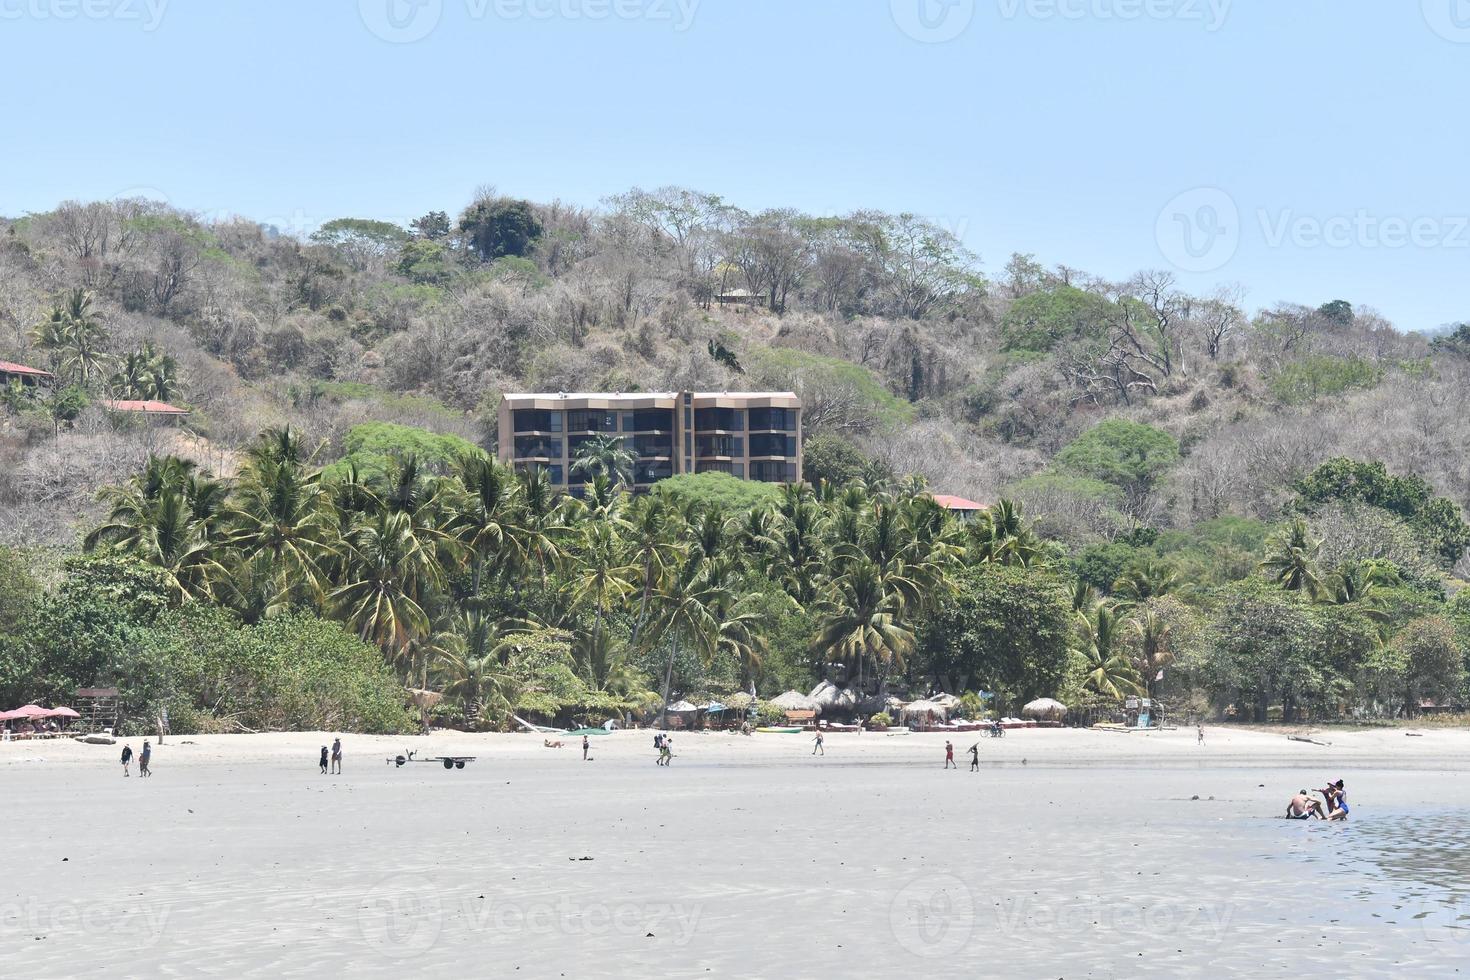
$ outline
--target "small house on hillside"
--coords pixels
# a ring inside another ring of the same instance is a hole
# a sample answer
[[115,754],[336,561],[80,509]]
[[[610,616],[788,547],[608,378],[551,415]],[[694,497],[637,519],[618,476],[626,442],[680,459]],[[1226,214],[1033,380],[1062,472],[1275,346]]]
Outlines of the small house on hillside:
[[18,381],[24,385],[33,386],[48,385],[55,381],[54,375],[50,372],[8,361],[0,360],[0,386],[7,385],[14,381]]
[[152,400],[123,400],[103,399],[97,403],[108,411],[138,415],[176,422],[188,416],[190,412],[162,401]]
[[765,307],[768,302],[768,297],[763,293],[757,294],[743,288],[737,288],[719,294],[715,297],[717,302],[721,307],[732,306],[752,306]]
[[943,494],[933,494],[933,498],[939,506],[949,511],[957,518],[962,521],[967,521],[971,519],[979,512],[985,509],[987,505],[956,496]]

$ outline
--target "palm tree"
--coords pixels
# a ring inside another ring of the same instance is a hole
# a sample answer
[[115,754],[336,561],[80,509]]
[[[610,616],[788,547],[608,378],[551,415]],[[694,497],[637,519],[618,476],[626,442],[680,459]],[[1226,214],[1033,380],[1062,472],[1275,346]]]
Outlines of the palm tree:
[[334,538],[335,519],[330,499],[321,486],[320,473],[306,473],[299,464],[299,441],[287,430],[268,430],[249,451],[227,518],[234,529],[229,542],[244,555],[264,557],[274,574],[277,589],[273,605],[287,604],[296,599],[321,600],[327,585],[323,562],[341,552]]
[[1137,694],[1142,691],[1136,670],[1124,654],[1123,628],[1124,622],[1113,603],[1099,602],[1088,611],[1078,613],[1076,631],[1077,649],[1084,659],[1087,672],[1083,687],[1119,701],[1127,694]]
[[594,435],[587,438],[576,448],[570,468],[572,475],[580,475],[589,480],[598,476],[605,476],[617,483],[632,485],[637,456],[626,446],[624,439],[615,435]]
[[968,559],[972,564],[987,563],[1025,567],[1031,567],[1045,556],[1044,544],[1024,522],[1020,505],[1009,500],[1002,499],[972,520],[967,527],[968,545]]
[[666,574],[660,583],[655,599],[657,609],[654,636],[669,643],[669,651],[662,689],[663,708],[660,721],[665,723],[674,667],[682,644],[686,644],[707,660],[714,656],[720,645],[724,612],[734,606],[734,593],[730,581],[730,566],[725,560],[701,561],[691,559]]
[[372,517],[347,544],[347,582],[332,591],[330,599],[364,640],[375,642],[393,660],[402,663],[404,653],[411,640],[428,635],[430,623],[424,604],[426,595],[441,579],[442,569],[427,546],[416,536],[409,514],[384,511]]
[[915,641],[914,634],[900,622],[905,607],[917,600],[917,586],[898,572],[883,572],[872,560],[860,559],[853,562],[843,574],[834,580],[822,605],[824,613],[818,634],[812,645],[813,652],[827,660],[857,666],[858,680],[862,684],[866,664],[871,661],[880,684],[880,696],[886,693],[886,680],[892,670],[902,669]]
[[[178,602],[212,597],[213,584],[227,575],[217,556],[219,550],[211,528],[214,518],[207,503],[196,509],[189,489],[178,485],[166,485],[153,496],[145,496],[135,488],[104,491],[104,499],[110,499],[113,505],[108,521],[86,536],[83,546],[90,552],[103,543],[131,555],[163,572]],[[206,483],[204,493],[213,498],[217,484]]]
[[1316,562],[1322,542],[1312,536],[1309,527],[1302,518],[1296,517],[1287,528],[1273,536],[1269,542],[1267,556],[1258,566],[1267,573],[1287,591],[1303,592],[1312,597],[1320,595],[1324,588],[1317,570]]
[[1173,624],[1156,603],[1148,602],[1137,609],[1127,625],[1135,642],[1133,662],[1142,681],[1145,695],[1152,698],[1162,671],[1175,661],[1175,655],[1172,649]]
[[468,551],[472,576],[471,593],[476,600],[481,596],[483,575],[487,567],[496,574],[507,559],[514,560],[522,537],[522,529],[516,524],[514,512],[518,486],[512,473],[485,456],[463,457],[456,467],[460,493],[450,500],[451,513],[445,529]]
[[631,513],[630,563],[638,569],[639,609],[629,644],[636,648],[650,613],[656,585],[669,572],[680,552],[680,547],[673,539],[672,530],[676,514],[667,497],[661,494],[650,494],[640,499]]
[[1114,584],[1112,590],[1116,597],[1127,602],[1141,602],[1169,594],[1175,590],[1179,583],[1179,576],[1176,570],[1166,562],[1150,559],[1146,559],[1131,566],[1123,572]]
[[581,571],[575,582],[575,592],[581,602],[591,606],[594,613],[593,642],[598,648],[602,648],[604,623],[611,607],[637,589],[632,580],[638,569],[626,562],[625,545],[618,535],[620,518],[618,523],[607,521],[590,522],[583,527],[580,553]]

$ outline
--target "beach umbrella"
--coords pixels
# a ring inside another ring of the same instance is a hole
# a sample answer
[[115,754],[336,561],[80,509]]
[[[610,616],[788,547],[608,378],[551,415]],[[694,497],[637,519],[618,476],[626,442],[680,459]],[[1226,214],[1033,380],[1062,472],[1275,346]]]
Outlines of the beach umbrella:
[[17,709],[10,715],[15,718],[37,718],[48,717],[50,712],[46,709],[34,704],[29,704]]
[[721,713],[727,710],[726,705],[714,701],[712,701],[701,709],[708,713]]
[[1041,698],[1028,703],[1023,707],[1022,714],[1027,717],[1049,719],[1060,719],[1067,714],[1067,707],[1060,702],[1050,698]]
[[50,715],[53,717],[73,719],[80,718],[80,714],[72,708],[63,706],[58,706],[50,710]]
[[737,710],[745,710],[756,700],[753,696],[744,692],[738,692],[727,697],[727,704],[729,708]]
[[698,707],[687,701],[682,700],[668,706],[667,711],[670,713],[690,713],[699,711]]

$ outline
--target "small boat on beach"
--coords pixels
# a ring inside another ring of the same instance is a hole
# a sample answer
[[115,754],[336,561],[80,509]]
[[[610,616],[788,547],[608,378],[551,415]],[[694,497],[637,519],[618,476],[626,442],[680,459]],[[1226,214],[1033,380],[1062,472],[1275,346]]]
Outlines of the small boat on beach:
[[757,727],[755,732],[770,734],[799,734],[805,730],[800,727]]

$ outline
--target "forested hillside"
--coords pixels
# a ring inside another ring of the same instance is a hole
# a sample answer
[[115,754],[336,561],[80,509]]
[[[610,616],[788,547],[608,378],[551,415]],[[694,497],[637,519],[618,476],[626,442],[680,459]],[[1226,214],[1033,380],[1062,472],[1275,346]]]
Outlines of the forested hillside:
[[[159,598],[146,619],[178,617],[197,599],[250,632],[285,614],[333,617],[386,653],[405,682],[437,688],[430,655],[408,651],[432,637],[457,637],[460,687],[489,683],[465,666],[464,644],[510,670],[505,637],[533,635],[552,652],[521,671],[516,697],[552,716],[573,702],[531,683],[559,663],[586,689],[620,694],[584,702],[606,711],[638,693],[813,683],[840,661],[842,678],[1028,693],[1149,691],[1224,709],[1380,713],[1460,695],[1469,624],[1454,617],[1470,534],[1459,513],[1470,499],[1470,325],[1434,339],[1396,329],[1356,297],[1252,297],[1238,284],[1193,296],[1158,269],[1116,283],[1024,254],[982,262],[944,229],[913,215],[746,212],[708,194],[668,187],[619,195],[593,209],[481,194],[465,209],[430,212],[407,226],[344,216],[300,241],[245,221],[207,223],[149,201],[67,202],[51,212],[0,221],[0,358],[55,371],[59,383],[39,393],[14,385],[0,393],[0,535],[18,594],[57,584],[59,555],[120,548],[165,571],[165,580],[127,586]],[[535,482],[504,487],[516,546],[499,552],[467,530],[494,509],[479,447],[492,447],[498,396],[507,390],[676,390],[795,389],[805,401],[808,495],[685,481],[666,512],[617,498],[615,460],[600,463],[612,494],[575,508],[540,498]],[[364,582],[394,578],[385,540],[424,577],[403,623],[363,619]],[[158,398],[193,411],[177,430],[104,410],[101,398]],[[914,496],[922,487],[1004,504],[962,529]],[[291,485],[305,532],[297,552],[264,528],[269,496]],[[677,595],[704,589],[715,639],[679,618]],[[96,566],[74,562],[54,603],[88,592]],[[167,497],[182,545],[160,558],[158,501]],[[1275,636],[1301,641],[1288,678],[1269,655]],[[1190,662],[1174,691],[1153,690],[1161,669]],[[1021,619],[982,622],[978,609],[1010,603]],[[1047,650],[1019,651],[1020,621]],[[42,631],[11,646],[41,658]],[[573,600],[589,585],[609,590],[590,607]],[[704,643],[705,669],[683,661]]]

